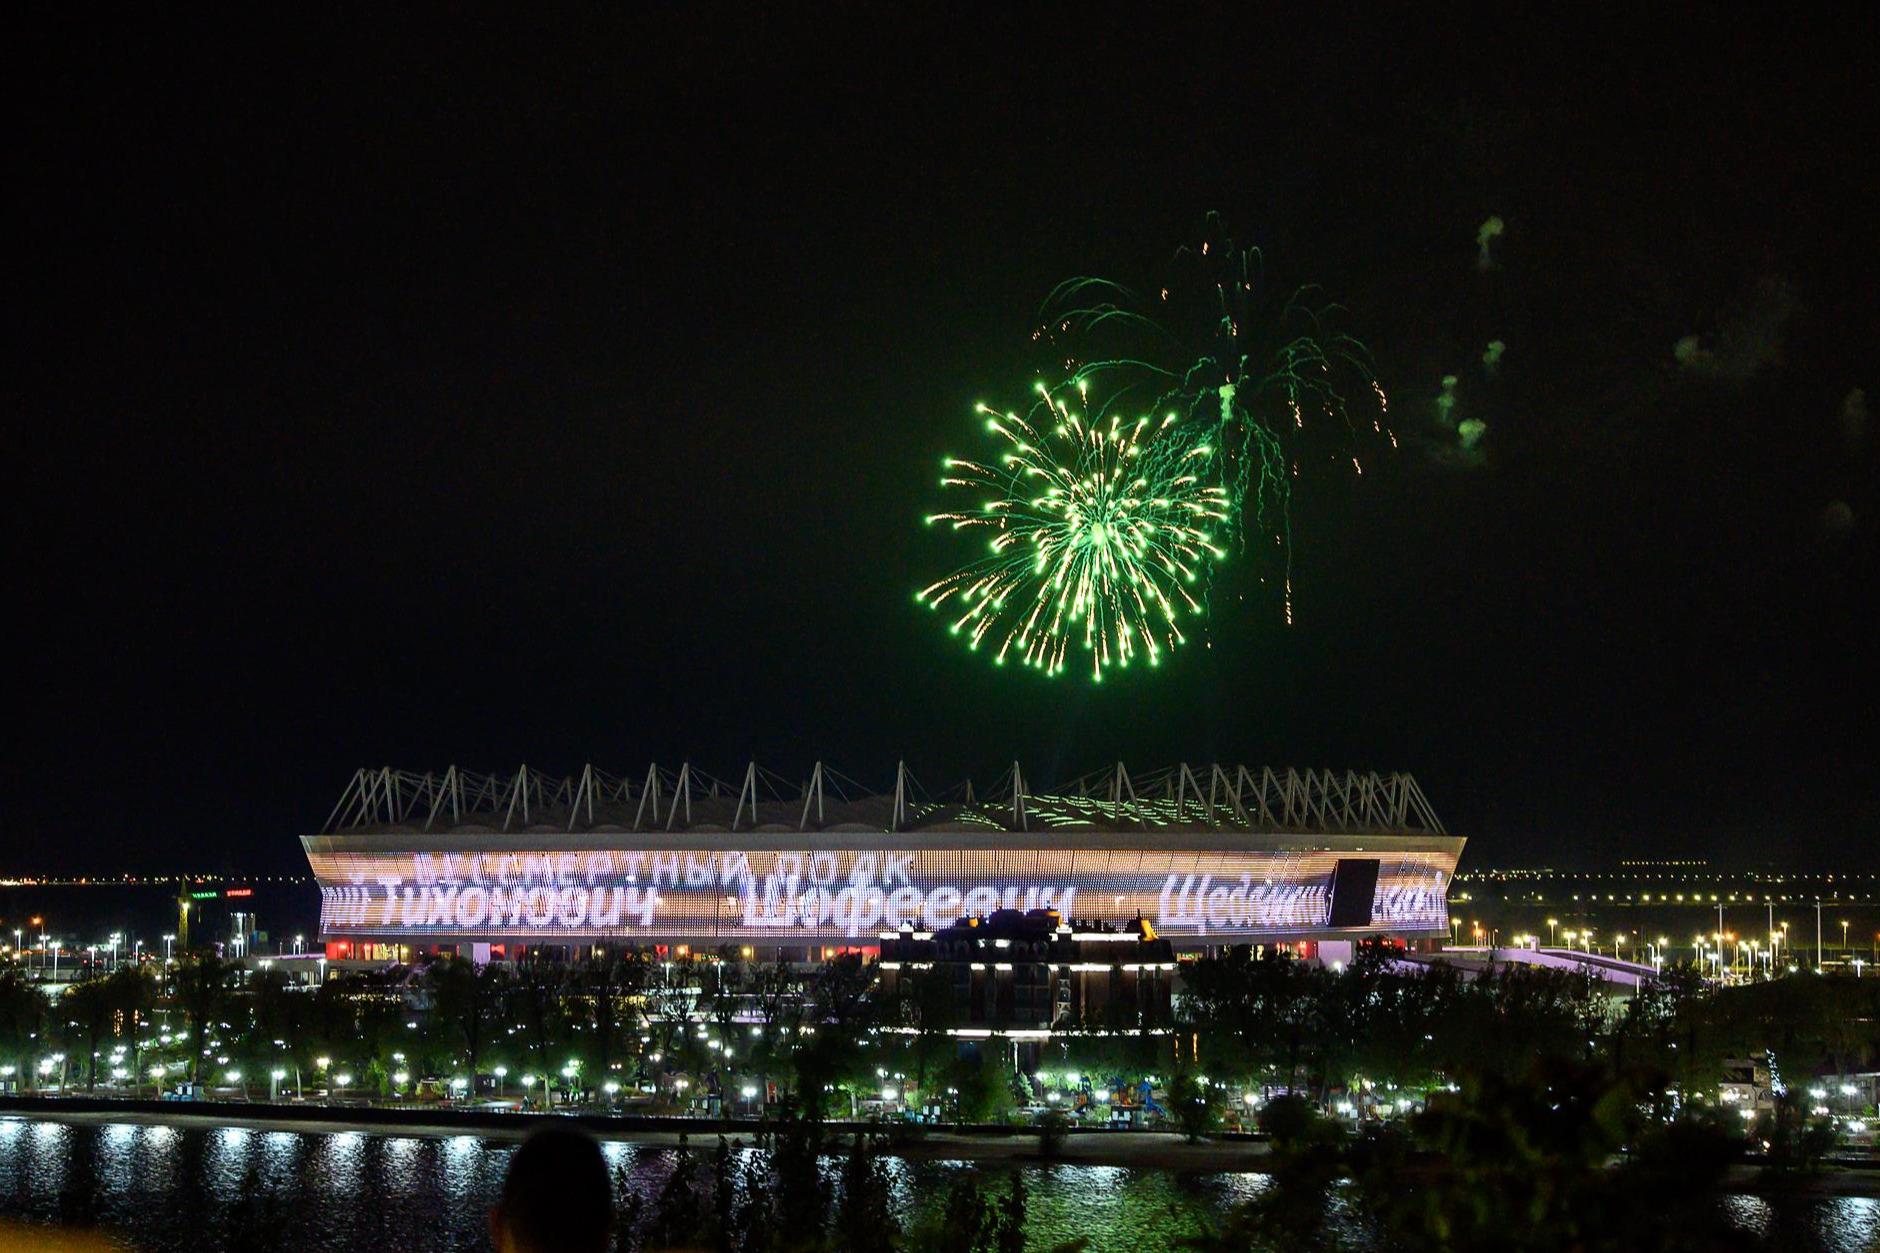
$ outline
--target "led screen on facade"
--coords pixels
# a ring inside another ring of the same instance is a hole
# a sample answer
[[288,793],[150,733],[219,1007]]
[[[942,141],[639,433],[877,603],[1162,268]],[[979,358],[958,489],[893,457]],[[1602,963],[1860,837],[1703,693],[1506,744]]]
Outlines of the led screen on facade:
[[[795,847],[727,834],[721,847],[694,838],[646,847],[510,848],[416,851],[407,839],[390,848],[378,838],[308,838],[308,857],[322,892],[321,932],[331,937],[584,943],[602,941],[803,945],[872,942],[883,930],[936,928],[999,909],[1054,908],[1063,916],[1117,925],[1145,917],[1165,936],[1193,944],[1332,933],[1435,934],[1446,930],[1446,892],[1462,841],[1405,841],[1416,846],[1393,851],[1390,838],[1371,839],[1367,848],[1092,847],[1062,836],[970,846],[895,847],[895,836],[849,836],[818,845],[812,835]],[[1335,922],[1331,889],[1341,861],[1360,857],[1377,868],[1368,902],[1353,902],[1342,880]]]

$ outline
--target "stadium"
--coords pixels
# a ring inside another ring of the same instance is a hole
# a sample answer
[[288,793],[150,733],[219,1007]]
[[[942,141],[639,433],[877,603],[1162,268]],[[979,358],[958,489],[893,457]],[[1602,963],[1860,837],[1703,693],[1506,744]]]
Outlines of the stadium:
[[966,919],[1046,911],[1084,931],[1150,930],[1182,950],[1251,943],[1312,947],[1376,936],[1411,942],[1447,935],[1446,894],[1465,841],[1447,833],[1410,775],[1182,765],[1134,776],[1122,765],[1035,791],[1016,762],[982,795],[968,782],[947,795],[931,796],[899,765],[892,790],[870,789],[820,763],[796,783],[751,763],[734,783],[685,766],[622,777],[592,766],[562,778],[524,767],[511,774],[357,770],[320,833],[301,838],[322,896],[320,934],[332,959],[401,959],[448,946],[485,961],[536,946],[658,945],[813,959],[844,951],[878,952],[883,938],[942,929]]

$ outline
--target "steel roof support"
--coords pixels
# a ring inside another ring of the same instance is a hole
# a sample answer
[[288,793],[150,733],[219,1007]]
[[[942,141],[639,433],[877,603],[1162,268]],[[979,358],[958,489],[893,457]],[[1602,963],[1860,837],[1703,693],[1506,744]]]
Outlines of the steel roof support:
[[822,824],[824,820],[823,764],[819,760],[814,766],[809,782],[804,791],[804,806],[798,829],[807,831],[811,806],[815,808],[818,825]]

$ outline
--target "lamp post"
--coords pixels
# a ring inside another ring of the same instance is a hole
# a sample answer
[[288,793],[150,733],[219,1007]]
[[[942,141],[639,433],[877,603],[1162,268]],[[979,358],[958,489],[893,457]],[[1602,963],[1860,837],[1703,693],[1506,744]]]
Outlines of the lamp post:
[[1550,930],[1550,947],[1557,947],[1557,938],[1556,929],[1558,925],[1558,919],[1550,917],[1546,920]]
[[176,938],[175,933],[165,933],[162,938],[165,944],[165,961],[166,965],[172,961],[173,944]]
[[509,1071],[507,1066],[499,1064],[493,1068],[493,1073],[497,1080],[498,1084],[497,1094],[500,1098],[504,1092],[504,1082]]
[[285,1077],[286,1072],[283,1068],[275,1067],[270,1070],[270,1103],[276,1103],[278,1091],[278,1083]]

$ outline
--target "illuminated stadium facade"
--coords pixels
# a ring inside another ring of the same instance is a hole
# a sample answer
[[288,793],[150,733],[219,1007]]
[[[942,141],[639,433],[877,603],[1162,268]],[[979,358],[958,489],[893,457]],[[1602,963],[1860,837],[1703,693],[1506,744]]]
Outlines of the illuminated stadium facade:
[[386,955],[442,945],[467,946],[480,957],[513,953],[518,946],[685,945],[708,951],[722,945],[813,957],[837,949],[876,949],[885,933],[924,932],[1005,910],[1050,910],[1086,929],[1123,928],[1142,918],[1178,948],[1389,937],[1413,940],[1447,935],[1446,893],[1465,841],[1447,834],[1411,776],[1185,765],[1133,777],[1122,765],[1035,792],[1015,764],[982,796],[965,784],[951,796],[931,797],[900,767],[892,791],[870,790],[820,764],[799,784],[751,765],[732,783],[687,767],[624,778],[591,766],[572,778],[525,769],[502,775],[359,770],[321,832],[302,841],[322,894],[321,933],[332,955]]

